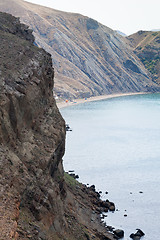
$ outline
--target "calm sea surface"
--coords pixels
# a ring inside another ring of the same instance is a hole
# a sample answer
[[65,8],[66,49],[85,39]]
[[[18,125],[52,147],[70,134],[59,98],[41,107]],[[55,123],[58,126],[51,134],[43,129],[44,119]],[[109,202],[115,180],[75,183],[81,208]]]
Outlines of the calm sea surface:
[[[117,211],[113,213],[108,213],[105,219],[106,223],[115,227],[125,230],[125,239],[130,239],[128,236],[138,228],[142,229],[146,235],[143,240],[151,240],[160,239],[160,146],[160,94],[148,94],[150,95],[128,96],[105,100],[86,103],[72,106],[61,110],[62,115],[73,131],[67,132],[66,147],[66,152],[64,158],[64,167],[66,171],[73,170],[80,176],[80,181],[86,184],[95,184],[97,190],[102,192],[102,198],[115,202]],[[107,190],[108,194],[104,194]],[[127,217],[123,216],[127,213]]]

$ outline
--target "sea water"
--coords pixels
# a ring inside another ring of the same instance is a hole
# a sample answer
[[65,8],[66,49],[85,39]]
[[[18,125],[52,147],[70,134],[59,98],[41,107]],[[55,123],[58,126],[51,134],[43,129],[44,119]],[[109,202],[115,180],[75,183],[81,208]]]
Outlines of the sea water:
[[62,115],[73,131],[67,132],[66,145],[66,152],[64,158],[64,167],[66,171],[73,170],[80,176],[80,182],[87,184],[95,184],[97,191],[102,191],[101,199],[108,199],[115,203],[117,211],[108,213],[105,219],[107,224],[125,230],[125,235],[124,239],[130,239],[129,234],[136,232],[136,228],[139,228],[145,232],[144,240],[149,240],[160,239],[160,235],[159,231],[160,227],[160,94],[149,94],[143,95],[129,96],[109,99],[100,101],[90,102],[72,106],[61,110]]

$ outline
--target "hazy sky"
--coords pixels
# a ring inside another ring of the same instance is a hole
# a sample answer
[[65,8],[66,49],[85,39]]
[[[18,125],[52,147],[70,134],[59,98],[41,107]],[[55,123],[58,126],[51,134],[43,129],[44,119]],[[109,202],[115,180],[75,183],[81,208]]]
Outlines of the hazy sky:
[[93,18],[103,24],[115,30],[119,30],[127,34],[131,34],[140,30],[145,30],[160,29],[160,0],[76,0],[28,0],[26,1],[46,6],[63,11],[80,13],[86,16]]

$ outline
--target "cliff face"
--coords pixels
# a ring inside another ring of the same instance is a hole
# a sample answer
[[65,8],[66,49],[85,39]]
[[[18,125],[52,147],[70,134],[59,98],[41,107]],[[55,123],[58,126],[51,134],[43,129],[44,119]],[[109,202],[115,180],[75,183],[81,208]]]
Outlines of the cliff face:
[[11,13],[16,16],[20,17],[21,21],[30,26],[33,30],[37,45],[44,48],[46,50],[52,55],[53,62],[55,69],[55,93],[62,98],[80,98],[106,94],[117,93],[147,91],[155,91],[157,86],[152,81],[148,72],[134,53],[132,48],[126,38],[122,37],[115,31],[114,31],[92,19],[78,14],[67,13],[48,8],[25,2],[21,0],[0,0],[0,10]]
[[105,206],[105,211],[113,210],[114,204],[107,202],[103,202],[93,188],[89,188],[77,182],[66,174],[64,174],[62,162],[65,146],[65,123],[60,114],[53,97],[53,78],[54,74],[51,56],[42,49],[40,49],[33,44],[34,40],[30,30],[24,25],[20,24],[19,20],[12,16],[4,13],[0,13],[0,91],[0,218],[0,240],[19,239],[45,240],[66,239],[72,240],[80,239],[84,240],[89,239],[113,239],[113,235],[109,233],[100,223],[99,214]]
[[1,197],[2,205],[1,212],[2,216],[1,235],[1,239],[9,239],[9,236],[16,238],[17,224],[19,217],[19,203],[21,210],[22,218],[20,221],[24,222],[23,218],[27,218],[27,214],[23,213],[23,208],[30,210],[36,220],[42,220],[42,223],[48,227],[51,223],[57,231],[64,225],[63,214],[62,198],[63,200],[65,193],[63,185],[63,176],[62,157],[64,152],[65,134],[65,124],[57,108],[54,100],[52,91],[53,87],[53,74],[52,61],[50,55],[43,50],[36,47],[32,44],[34,39],[27,27],[20,24],[18,20],[9,15],[0,13],[0,39],[1,43],[0,50],[1,61],[0,68],[0,173]]
[[130,44],[134,47],[134,51],[135,53],[140,59],[146,68],[150,73],[153,80],[159,84],[160,84],[160,32],[144,31],[140,31],[128,37],[128,40],[132,43]]

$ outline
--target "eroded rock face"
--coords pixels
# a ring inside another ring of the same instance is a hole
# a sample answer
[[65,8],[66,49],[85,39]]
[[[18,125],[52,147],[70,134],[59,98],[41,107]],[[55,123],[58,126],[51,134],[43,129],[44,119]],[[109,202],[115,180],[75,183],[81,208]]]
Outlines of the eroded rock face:
[[[56,232],[64,225],[64,221],[61,217],[63,214],[63,208],[62,201],[65,196],[65,190],[63,182],[63,176],[62,157],[64,153],[65,141],[65,124],[56,106],[52,91],[53,89],[53,80],[54,72],[52,66],[52,61],[50,55],[43,50],[38,48],[32,44],[34,38],[26,26],[19,24],[19,21],[10,15],[0,13],[0,19],[3,19],[0,29],[0,39],[1,43],[0,50],[1,59],[0,70],[0,174],[1,198],[3,205],[1,211],[2,217],[2,226],[7,224],[8,231],[6,232],[5,228],[1,229],[4,239],[9,239],[9,236],[16,237],[17,214],[19,214],[19,207],[15,207],[20,204],[20,211],[23,219],[23,209],[28,208],[32,216],[36,220],[41,220],[48,229],[52,225]],[[22,231],[27,236],[25,230],[21,225]],[[9,224],[6,218],[10,219]],[[28,35],[25,37],[26,31]],[[8,209],[7,213],[4,209]]]

